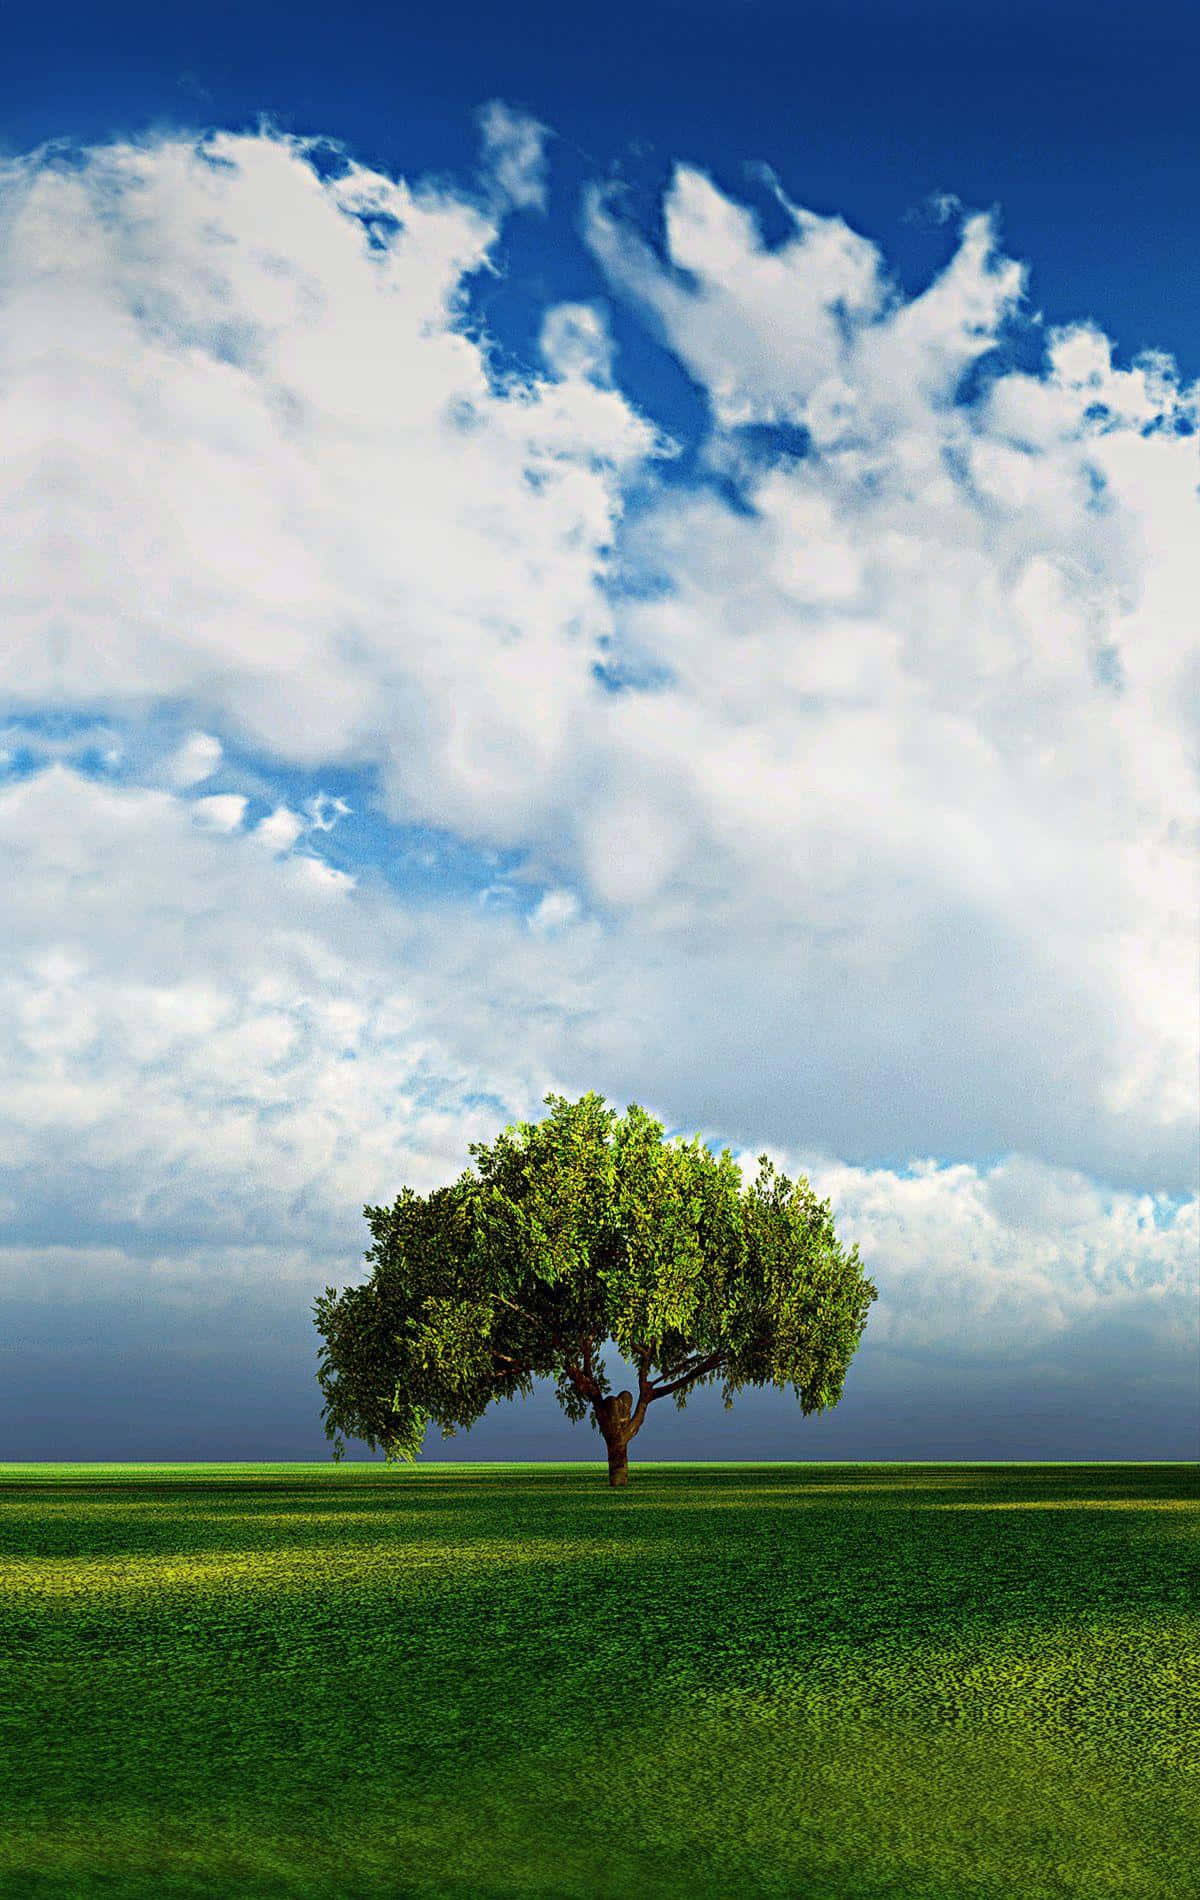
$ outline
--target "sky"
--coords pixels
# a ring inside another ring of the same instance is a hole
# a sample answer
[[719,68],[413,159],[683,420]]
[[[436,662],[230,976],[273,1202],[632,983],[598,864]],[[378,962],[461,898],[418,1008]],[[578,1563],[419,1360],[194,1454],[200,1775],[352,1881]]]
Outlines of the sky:
[[[880,1289],[838,1407],[805,1420],[789,1388],[654,1408],[633,1459],[1190,1459],[1200,1456],[1198,696],[1200,303],[1194,223],[1200,152],[1192,105],[1200,22],[1194,7],[937,3],[284,8],[251,4],[9,15],[0,85],[0,875],[0,1459],[323,1459],[312,1299],[366,1275],[363,1207],[450,1181],[507,1121],[538,1118],[547,1091],[644,1104],[669,1129],[808,1175]],[[425,1459],[598,1459],[601,1440],[561,1415],[549,1382],[446,1441],[431,1427]]]

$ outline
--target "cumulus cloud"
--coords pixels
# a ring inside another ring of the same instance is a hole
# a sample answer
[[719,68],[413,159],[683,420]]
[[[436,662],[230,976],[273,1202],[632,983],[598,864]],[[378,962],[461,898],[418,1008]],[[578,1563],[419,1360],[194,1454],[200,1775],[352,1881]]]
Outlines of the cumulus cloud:
[[212,829],[226,832],[236,830],[242,823],[248,801],[245,796],[238,794],[214,794],[193,801],[190,808],[194,822]]
[[[212,1348],[234,1306],[241,1336],[269,1341],[305,1291],[357,1276],[367,1238],[361,1205],[449,1180],[466,1164],[468,1146],[511,1117],[536,1115],[547,1087],[581,1088],[622,1070],[608,1024],[619,1015],[624,970],[612,966],[611,943],[564,889],[546,891],[526,930],[509,911],[416,906],[369,882],[352,890],[321,875],[316,859],[265,857],[245,831],[197,828],[186,796],[104,785],[58,765],[0,793],[0,862],[13,899],[0,976],[4,1069],[0,1103],[0,1193],[7,1218],[0,1284],[19,1332],[51,1299],[112,1316],[141,1339],[148,1307]],[[840,1232],[858,1246],[882,1293],[870,1321],[873,1347],[985,1359],[1058,1350],[1077,1356],[1081,1339],[1110,1355],[1122,1328],[1175,1359],[1194,1342],[1196,1203],[1119,1192],[1021,1155],[990,1166],[915,1161],[908,1170],[852,1167],[825,1154],[779,1151],[775,1157],[833,1201]]]
[[[962,379],[999,340],[1018,303],[1023,273],[999,254],[988,219],[965,217],[956,256],[925,293],[907,302],[887,284],[878,252],[836,220],[795,212],[795,236],[769,248],[749,212],[682,167],[667,198],[663,258],[596,193],[589,204],[589,240],[615,284],[639,299],[713,401],[709,463],[742,491],[737,511],[712,493],[677,486],[629,529],[623,548],[630,570],[656,582],[625,601],[619,637],[671,690],[621,695],[609,714],[609,751],[622,801],[596,800],[583,822],[587,879],[607,901],[696,940],[726,930],[772,962],[787,943],[791,985],[755,969],[755,988],[838,1090],[830,1029],[863,1026],[882,1088],[910,1093],[927,1115],[954,1097],[969,1146],[1025,1146],[1103,1168],[1164,1169],[1177,1186],[1192,1179],[1197,1086],[1195,795],[1197,649],[1194,633],[1197,397],[1157,355],[1115,371],[1109,344],[1087,327],[1052,333],[1043,374],[997,373],[973,391]],[[971,1112],[996,1086],[1007,1089],[1016,1117]],[[785,423],[805,433],[806,451],[770,446],[769,429]],[[872,1057],[851,1047],[851,1073]]]
[[[0,1116],[4,1196],[25,1242],[103,1242],[226,1245],[270,1237],[355,1247],[363,1201],[453,1176],[465,1163],[468,1142],[493,1131],[497,1113],[535,1113],[561,1062],[566,1026],[590,1021],[598,934],[579,925],[566,968],[549,938],[573,913],[566,893],[551,892],[542,908],[548,929],[530,933],[512,913],[404,908],[377,882],[358,883],[316,857],[263,854],[256,832],[225,822],[196,824],[197,801],[156,789],[107,786],[58,764],[0,792],[0,865],[12,893],[0,979],[5,1056]],[[278,810],[269,843],[281,846],[290,828]]]
[[479,113],[485,171],[499,192],[514,208],[545,210],[547,182],[544,148],[549,129],[528,115],[514,110],[501,101],[493,99]]
[[179,787],[188,787],[201,782],[215,772],[223,756],[223,748],[219,739],[208,733],[192,732],[167,763],[167,775],[171,783]]
[[254,835],[275,852],[288,851],[305,829],[305,819],[280,803],[254,827]]
[[611,381],[613,345],[603,313],[589,305],[573,303],[555,305],[545,314],[540,337],[540,346],[543,358],[551,370],[564,378],[580,377],[603,385]]
[[775,193],[795,232],[782,246],[767,247],[752,211],[729,200],[701,171],[679,166],[664,204],[666,259],[657,258],[647,241],[613,215],[620,194],[596,186],[587,194],[585,234],[612,281],[653,314],[671,346],[709,396],[718,424],[788,421],[804,425],[819,444],[869,444],[920,418],[929,405],[947,404],[968,367],[989,348],[1020,297],[1025,276],[1020,265],[997,254],[990,218],[976,214],[963,221],[959,248],[950,264],[921,296],[906,302],[888,281],[879,249],[835,217],[821,217],[791,203],[777,186]]
[[579,904],[575,894],[563,888],[546,892],[529,918],[530,928],[538,932],[550,933],[561,929],[574,920],[579,913]]
[[1012,1156],[990,1167],[918,1161],[905,1173],[810,1160],[807,1171],[818,1192],[835,1206],[839,1230],[859,1251],[881,1290],[870,1321],[874,1343],[907,1352],[952,1353],[969,1358],[1007,1361],[1065,1346],[1076,1351],[1083,1336],[1104,1328],[1116,1335],[1123,1323],[1179,1360],[1197,1347],[1196,1272],[1199,1202],[1108,1190],[1074,1171],[1048,1167],[1034,1157]]
[[219,135],[200,146],[169,139],[101,148],[68,165],[49,153],[7,163],[0,178],[5,263],[0,281],[0,358],[7,364],[0,414],[8,446],[0,487],[12,616],[0,666],[0,687],[16,708],[69,703],[139,715],[167,700],[194,706],[208,731],[299,763],[380,762],[405,817],[474,830],[488,808],[492,833],[509,838],[546,806],[591,685],[588,666],[611,631],[611,610],[596,585],[611,548],[624,478],[654,450],[655,433],[618,393],[578,374],[498,384],[483,347],[464,332],[463,281],[485,262],[498,235],[498,214],[445,190],[410,186],[349,162],[320,176],[302,140]]
[[[999,346],[1022,317],[1024,275],[987,217],[962,213],[954,257],[922,294],[905,298],[866,238],[790,203],[782,244],[694,167],[676,170],[658,248],[605,190],[589,196],[583,229],[614,294],[641,312],[709,399],[696,479],[660,479],[671,446],[623,393],[601,308],[559,301],[543,313],[539,374],[507,374],[469,303],[510,208],[542,201],[541,129],[496,105],[483,118],[493,186],[482,198],[395,179],[276,134],[157,140],[7,161],[0,173],[0,550],[9,580],[0,841],[15,918],[4,947],[6,1196],[24,1247],[128,1248],[130,1260],[289,1243],[325,1260],[370,1198],[448,1178],[504,1115],[536,1113],[545,1088],[599,1088],[722,1141],[815,1155],[900,1293],[881,1310],[913,1348],[976,1309],[1015,1345],[1122,1311],[1177,1315],[1194,1175],[1196,1107],[1197,393],[1156,353],[1122,367],[1094,324],[1050,332],[1040,367],[1017,371]],[[433,828],[497,863],[462,900],[404,904],[370,864],[339,870],[320,854],[347,801],[274,787],[272,773],[350,765],[377,785],[377,822]],[[70,768],[67,741],[26,737],[47,706],[87,721],[120,786]],[[186,736],[163,763],[145,736],[165,706]]]

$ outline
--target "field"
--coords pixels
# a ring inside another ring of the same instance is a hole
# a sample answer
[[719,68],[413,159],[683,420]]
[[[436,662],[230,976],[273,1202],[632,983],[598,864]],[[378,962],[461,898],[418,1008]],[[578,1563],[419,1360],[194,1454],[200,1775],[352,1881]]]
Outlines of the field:
[[1196,1465],[634,1465],[627,1492],[611,1492],[600,1464],[564,1465],[0,1465],[0,1894],[7,1900],[418,1900],[759,1900],[1075,1900],[1179,1900],[1200,1890],[1200,1489]]

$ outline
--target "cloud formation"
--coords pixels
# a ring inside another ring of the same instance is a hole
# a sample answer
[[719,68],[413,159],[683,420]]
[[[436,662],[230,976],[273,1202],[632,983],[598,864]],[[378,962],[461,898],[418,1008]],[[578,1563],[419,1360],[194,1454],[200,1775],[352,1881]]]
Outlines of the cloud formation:
[[[496,1113],[467,1099],[496,1085],[478,1036],[443,1042],[465,956],[481,999],[499,1017],[504,1005],[489,999],[483,941],[444,947],[445,917],[405,913],[315,856],[290,854],[281,815],[247,831],[240,796],[187,798],[156,790],[104,786],[59,764],[0,793],[0,856],[13,886],[2,993],[7,1055],[2,1106],[8,1215],[25,1240],[118,1238],[140,1249],[165,1241],[211,1243],[278,1238],[332,1244],[340,1231],[353,1252],[361,1206],[407,1170],[427,1185],[462,1167],[466,1142],[489,1131]],[[517,944],[528,962],[523,1000],[520,969],[508,978],[517,1015],[537,997],[544,1015],[556,988],[548,957],[516,917],[479,917],[486,939]],[[538,1101],[520,1064],[503,1073],[504,1100]]]
[[[681,167],[666,203],[664,257],[593,194],[587,233],[614,284],[643,303],[713,402],[709,464],[741,491],[736,511],[712,490],[674,489],[627,534],[626,561],[659,582],[625,605],[620,634],[641,663],[669,679],[671,691],[621,698],[609,722],[628,814],[614,851],[609,809],[592,807],[585,836],[589,880],[607,900],[698,929],[791,943],[796,984],[829,1003],[847,993],[892,1086],[906,1065],[923,1106],[1008,1074],[1017,1116],[972,1139],[1044,1150],[1054,1124],[1089,1165],[1191,1176],[1197,1094],[1195,807],[1198,654],[1194,631],[1197,396],[1158,355],[1115,370],[1109,344],[1087,325],[1051,334],[1040,375],[1003,367],[971,386],[972,367],[1000,342],[1018,301],[1023,273],[999,255],[989,220],[968,216],[953,261],[922,295],[907,301],[887,282],[879,253],[841,224],[790,207],[796,234],[776,248],[706,178]],[[770,443],[783,423],[804,433],[805,453]]]
[[[64,1342],[101,1322],[115,1337],[145,1341],[153,1312],[190,1351],[216,1353],[233,1311],[243,1349],[264,1348],[324,1284],[356,1278],[367,1242],[361,1205],[454,1178],[471,1143],[514,1115],[536,1115],[549,1079],[582,1087],[612,1056],[606,1021],[619,1010],[623,976],[600,929],[579,923],[569,892],[549,891],[525,923],[501,907],[454,916],[342,878],[317,859],[264,854],[258,830],[196,821],[209,799],[100,784],[58,764],[0,794],[0,856],[14,900],[0,991],[6,1069],[0,1107],[5,1229],[0,1275],[12,1335],[43,1339],[47,1312],[79,1308],[80,1322],[60,1321]],[[1179,1367],[1193,1349],[1198,1201],[1109,1191],[1080,1175],[1019,1154],[990,1165],[917,1161],[908,1169],[853,1167],[819,1152],[775,1151],[775,1158],[831,1199],[844,1237],[858,1246],[882,1293],[870,1319],[873,1350],[974,1363],[1080,1354],[1097,1369],[1118,1367],[1136,1339],[1141,1358]],[[739,1157],[749,1177],[757,1156],[743,1145]]]
[[[902,296],[874,244],[774,192],[790,228],[781,244],[694,167],[676,169],[657,246],[603,189],[588,196],[582,229],[613,295],[640,311],[706,396],[711,422],[692,476],[663,476],[674,447],[625,394],[600,305],[564,300],[540,312],[541,371],[505,372],[470,304],[509,211],[544,206],[543,128],[495,103],[481,115],[485,186],[477,195],[385,177],[324,146],[270,134],[158,140],[6,161],[0,176],[0,556],[13,581],[0,684],[9,721],[0,762],[0,858],[13,913],[0,971],[8,1267],[18,1281],[124,1257],[131,1276],[304,1273],[357,1262],[361,1203],[452,1176],[471,1142],[556,1089],[598,1088],[735,1147],[805,1157],[887,1289],[871,1326],[898,1350],[1037,1351],[1130,1328],[1177,1354],[1194,1296],[1196,1063],[1197,393],[1153,353],[1122,369],[1094,324],[1050,333],[1038,368],[1013,367],[1025,280],[987,216],[963,214],[953,259],[920,296]],[[323,853],[350,800],[285,791],[287,771],[364,773],[382,826],[426,826],[478,853],[479,889],[418,904],[369,863],[339,869]],[[65,738],[31,737],[48,708],[78,722]]]
[[321,178],[299,140],[218,135],[198,146],[168,140],[102,149],[71,165],[51,154],[9,164],[1,181],[8,269],[1,295],[6,457],[0,504],[16,586],[0,686],[15,708],[66,704],[138,714],[167,699],[194,706],[198,724],[298,763],[386,760],[396,798],[412,817],[473,830],[488,808],[492,829],[511,837],[545,806],[590,684],[587,662],[611,617],[594,584],[614,534],[622,477],[654,450],[654,433],[618,394],[560,351],[550,377],[498,383],[483,348],[463,333],[463,280],[486,263],[499,229],[493,209],[430,187],[412,188],[347,161]]
[[548,128],[527,115],[515,111],[500,100],[492,100],[478,114],[482,136],[484,169],[501,195],[515,209],[545,210],[547,195],[547,170],[544,149]]

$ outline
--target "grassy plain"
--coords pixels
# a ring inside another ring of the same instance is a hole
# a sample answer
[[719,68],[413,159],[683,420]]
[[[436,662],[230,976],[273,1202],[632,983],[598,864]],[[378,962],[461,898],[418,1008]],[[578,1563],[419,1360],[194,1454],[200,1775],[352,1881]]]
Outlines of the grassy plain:
[[21,1900],[662,1900],[1177,1900],[1200,1889],[1200,1486],[1190,1465],[635,1465],[627,1492],[611,1492],[600,1465],[0,1465],[0,1896]]

